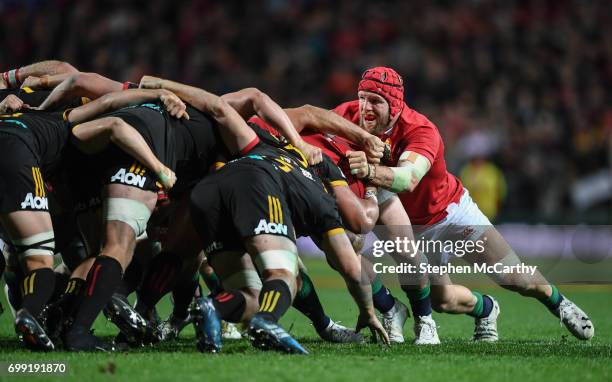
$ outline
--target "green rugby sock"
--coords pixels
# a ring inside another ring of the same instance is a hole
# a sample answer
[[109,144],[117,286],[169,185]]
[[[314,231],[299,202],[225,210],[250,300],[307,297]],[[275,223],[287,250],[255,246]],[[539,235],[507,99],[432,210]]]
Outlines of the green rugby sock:
[[377,277],[371,283],[373,302],[375,309],[384,314],[393,308],[395,304],[395,299],[388,288],[387,289],[377,275]]
[[485,295],[485,296],[477,292],[472,291],[471,293],[476,297],[477,301],[472,311],[467,315],[477,318],[483,318],[489,316],[493,308],[494,303],[491,297]]
[[432,310],[430,294],[431,289],[430,286],[431,284],[428,282],[425,287],[416,289],[409,289],[406,287],[402,287],[405,293],[409,300],[412,312],[414,317],[428,316],[432,314]]
[[563,299],[563,297],[556,286],[551,284],[552,292],[550,296],[539,300],[541,302],[550,310],[553,311],[557,310],[560,304]]
[[379,292],[384,286],[379,277],[377,275],[376,277],[372,282],[371,284],[372,294],[375,294]]
[[300,276],[302,279],[302,287],[297,293],[293,302],[293,306],[311,320],[313,325],[317,331],[321,331],[327,328],[330,322],[330,318],[325,313],[312,281],[304,271],[300,271]]
[[468,313],[469,315],[474,317],[478,317],[482,314],[483,306],[483,299],[482,294],[472,291],[472,294],[476,297],[477,301],[472,311],[473,312]]

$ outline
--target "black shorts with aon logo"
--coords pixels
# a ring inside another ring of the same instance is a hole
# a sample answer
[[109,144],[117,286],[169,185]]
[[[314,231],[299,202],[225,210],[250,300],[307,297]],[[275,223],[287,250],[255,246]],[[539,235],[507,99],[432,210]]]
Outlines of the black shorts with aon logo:
[[87,155],[80,152],[74,147],[69,148],[66,160],[64,177],[71,191],[75,210],[79,212],[100,207],[102,203],[102,191],[105,186],[111,184],[121,184],[153,192],[159,191],[162,187],[157,181],[157,177],[147,168],[115,146],[111,146],[101,153],[94,155]]
[[6,213],[18,211],[44,211],[48,212],[49,208],[47,195],[48,191],[41,172],[38,158],[34,154],[21,138],[12,134],[0,133],[0,150],[3,154],[3,158],[0,162],[0,213]]
[[291,216],[290,208],[284,197],[283,187],[266,171],[255,166],[248,166],[230,165],[206,177],[194,187],[191,193],[191,218],[203,245],[204,252],[208,255],[224,251],[245,251],[243,244],[244,239],[253,236],[263,234],[271,234],[286,237],[295,242],[296,238]]
[[[67,174],[68,183],[73,192],[73,197],[77,211],[96,208],[101,205],[101,192],[104,186],[111,184],[121,184],[149,191],[158,192],[162,187],[157,180],[157,175],[116,146],[112,144],[100,153],[92,155],[83,154],[73,146],[69,148],[66,156],[65,167]],[[133,127],[141,134],[153,152],[160,161],[170,168],[174,168],[174,150],[173,141],[169,138],[168,131],[169,127],[167,123],[165,112],[156,105],[150,105],[146,106],[129,107],[100,117],[113,117],[120,118]]]

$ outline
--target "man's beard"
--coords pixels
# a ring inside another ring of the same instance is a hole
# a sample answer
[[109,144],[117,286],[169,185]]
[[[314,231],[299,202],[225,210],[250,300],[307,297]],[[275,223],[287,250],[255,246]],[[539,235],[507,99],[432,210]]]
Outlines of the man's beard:
[[378,123],[378,120],[375,127],[370,130],[368,130],[365,126],[365,119],[362,115],[360,118],[360,127],[369,132],[370,134],[378,136],[385,132],[388,128],[389,121],[385,124]]

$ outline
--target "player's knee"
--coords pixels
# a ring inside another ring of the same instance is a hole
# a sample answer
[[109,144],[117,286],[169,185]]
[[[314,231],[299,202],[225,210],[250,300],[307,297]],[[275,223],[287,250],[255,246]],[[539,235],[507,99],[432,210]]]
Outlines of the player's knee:
[[24,263],[26,271],[31,271],[39,269],[47,268],[51,269],[53,266],[53,256],[38,256],[29,256],[25,258]]
[[267,269],[262,272],[262,276],[264,280],[270,280],[275,279],[288,280],[293,279],[296,277],[294,273],[286,269]]

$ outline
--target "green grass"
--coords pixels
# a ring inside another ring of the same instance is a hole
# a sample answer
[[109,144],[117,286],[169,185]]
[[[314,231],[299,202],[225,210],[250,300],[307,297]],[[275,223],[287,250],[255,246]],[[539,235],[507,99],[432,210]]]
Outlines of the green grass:
[[[14,335],[10,313],[6,312],[0,317],[0,362],[46,361],[67,362],[70,370],[68,376],[44,377],[44,379],[91,381],[112,379],[134,381],[235,381],[239,380],[258,381],[358,381],[373,380],[396,381],[410,380],[459,381],[565,381],[612,380],[612,355],[611,288],[597,286],[575,286],[561,287],[562,292],[588,312],[596,327],[596,338],[588,343],[576,341],[541,304],[535,301],[490,286],[478,289],[496,295],[502,308],[499,324],[501,340],[498,344],[474,344],[470,342],[474,321],[468,317],[434,314],[443,345],[431,347],[418,347],[408,344],[385,347],[377,344],[353,345],[337,345],[321,342],[307,320],[293,309],[281,321],[312,353],[307,357],[260,352],[251,348],[247,341],[226,342],[223,353],[217,355],[201,354],[195,349],[193,328],[185,329],[180,341],[127,353],[105,354],[75,354],[60,352],[49,354],[32,353],[21,349]],[[348,325],[354,325],[357,312],[339,277],[329,270],[322,261],[309,261],[308,266],[326,310],[331,317]],[[96,333],[110,337],[117,332],[113,325],[99,318],[95,325]],[[170,305],[165,301],[160,307],[160,313],[169,314]],[[410,318],[405,329],[407,339],[412,338]],[[394,294],[406,301],[401,292],[394,287]],[[15,380],[15,378],[0,374],[0,380]]]

